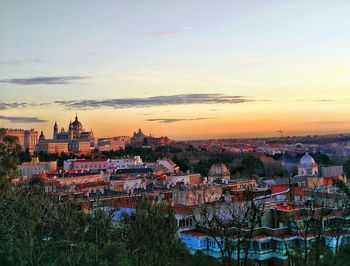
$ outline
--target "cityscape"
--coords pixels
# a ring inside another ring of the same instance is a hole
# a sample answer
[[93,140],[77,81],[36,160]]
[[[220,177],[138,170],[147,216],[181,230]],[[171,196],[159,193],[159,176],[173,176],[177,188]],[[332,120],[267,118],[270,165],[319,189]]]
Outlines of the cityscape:
[[0,1],[0,265],[198,266],[307,266],[350,265],[350,149],[349,37],[348,33],[350,4],[345,1],[325,2],[253,1],[179,1],[104,1],[98,2],[76,1]]

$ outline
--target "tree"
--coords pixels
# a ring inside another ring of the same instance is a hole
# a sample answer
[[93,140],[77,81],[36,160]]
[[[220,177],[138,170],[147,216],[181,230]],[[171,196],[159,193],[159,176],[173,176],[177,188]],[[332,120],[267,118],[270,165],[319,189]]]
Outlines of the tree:
[[250,178],[254,176],[261,176],[265,175],[266,171],[265,170],[264,165],[260,159],[256,156],[249,154],[248,156],[241,161],[240,165],[236,166],[233,170],[233,173],[236,177],[237,175],[243,177]]
[[350,177],[350,159],[348,159],[344,164],[344,171],[347,176]]
[[176,234],[177,232],[177,226],[174,214],[172,209],[169,205],[163,204],[154,204],[147,200],[143,200],[138,203],[135,214],[130,216],[126,216],[124,221],[126,226],[126,230],[125,234],[127,246],[131,252],[134,265],[142,265],[146,266],[150,265],[154,266],[169,265],[173,265],[181,249],[181,246]]
[[184,265],[189,266],[209,266],[207,265],[214,266],[219,266],[219,262],[206,255],[202,252],[201,251],[197,251],[194,255],[189,258],[188,259],[186,264]]
[[203,228],[215,242],[220,250],[221,255],[222,265],[230,266],[234,264],[232,257],[235,253],[236,258],[235,263],[237,265],[242,265],[242,260],[241,254],[243,251],[244,257],[244,265],[248,265],[248,251],[253,235],[254,228],[260,223],[260,220],[263,213],[263,202],[257,203],[252,200],[251,201],[247,201],[237,202],[239,201],[222,202],[206,203],[198,207],[195,211],[194,217],[197,226]]
[[[307,192],[311,200],[298,204],[296,209],[288,213],[291,230],[294,233],[299,237],[293,250],[286,250],[290,260],[297,265],[316,265],[314,266],[323,265],[322,258],[324,258],[324,254],[330,254],[331,251],[330,242],[326,240],[330,238],[335,239],[336,243],[334,261],[336,263],[336,253],[338,252],[341,237],[347,234],[349,225],[347,219],[349,212],[341,206],[341,203],[345,203],[344,199],[338,198],[332,198],[327,192],[327,188],[316,184],[313,188]],[[284,246],[288,247],[288,243],[286,241]]]

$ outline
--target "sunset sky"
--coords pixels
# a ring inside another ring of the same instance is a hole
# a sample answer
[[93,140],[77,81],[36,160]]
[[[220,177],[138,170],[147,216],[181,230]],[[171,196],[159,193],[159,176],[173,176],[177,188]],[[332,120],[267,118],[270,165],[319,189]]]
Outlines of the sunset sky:
[[54,121],[66,128],[77,112],[80,120],[86,130],[93,130],[96,137],[127,135],[140,128],[147,134],[151,133],[156,136],[166,135],[174,139],[267,136],[278,136],[277,130],[282,129],[286,135],[341,133],[350,132],[350,1],[203,1],[163,1],[12,1],[0,0],[0,126],[15,128],[34,128],[39,131],[43,130],[47,137],[51,137]]

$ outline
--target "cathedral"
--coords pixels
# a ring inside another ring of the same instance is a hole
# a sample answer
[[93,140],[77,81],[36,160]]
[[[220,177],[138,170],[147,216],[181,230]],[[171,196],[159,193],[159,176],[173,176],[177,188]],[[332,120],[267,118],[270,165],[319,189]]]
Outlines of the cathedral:
[[36,151],[41,152],[50,153],[72,153],[89,154],[95,146],[95,140],[94,135],[92,131],[84,131],[83,127],[81,123],[78,119],[78,117],[76,114],[75,120],[69,123],[68,130],[64,130],[63,126],[59,132],[57,122],[55,122],[53,129],[53,135],[52,139],[46,139],[42,131],[40,135],[38,143],[36,146]]
[[67,132],[63,127],[62,127],[59,133],[58,128],[57,122],[55,122],[53,130],[53,139],[56,140],[63,140],[84,139],[93,139],[94,137],[93,133],[94,132],[90,131],[87,132],[83,130],[83,127],[81,123],[78,119],[78,118],[77,114],[73,122],[70,121]]

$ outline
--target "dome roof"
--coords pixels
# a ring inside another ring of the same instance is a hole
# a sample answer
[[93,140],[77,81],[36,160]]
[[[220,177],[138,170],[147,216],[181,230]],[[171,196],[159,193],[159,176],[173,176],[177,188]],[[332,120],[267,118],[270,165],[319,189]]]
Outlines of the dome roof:
[[137,133],[135,131],[134,136],[135,137],[139,137],[137,138],[146,137],[145,135],[141,130],[140,128]]
[[77,114],[73,123],[70,124],[74,127],[73,128],[79,129],[77,128],[81,129],[82,128],[82,124],[81,123],[78,119]]
[[75,120],[72,124],[73,127],[78,127],[82,126],[81,122],[80,122],[77,120]]
[[307,153],[300,159],[300,165],[304,167],[312,167],[316,165],[316,163],[314,159]]
[[230,172],[226,164],[222,163],[216,163],[211,166],[209,171],[208,176],[230,176]]
[[42,130],[41,133],[39,137],[39,140],[45,140],[45,137]]

